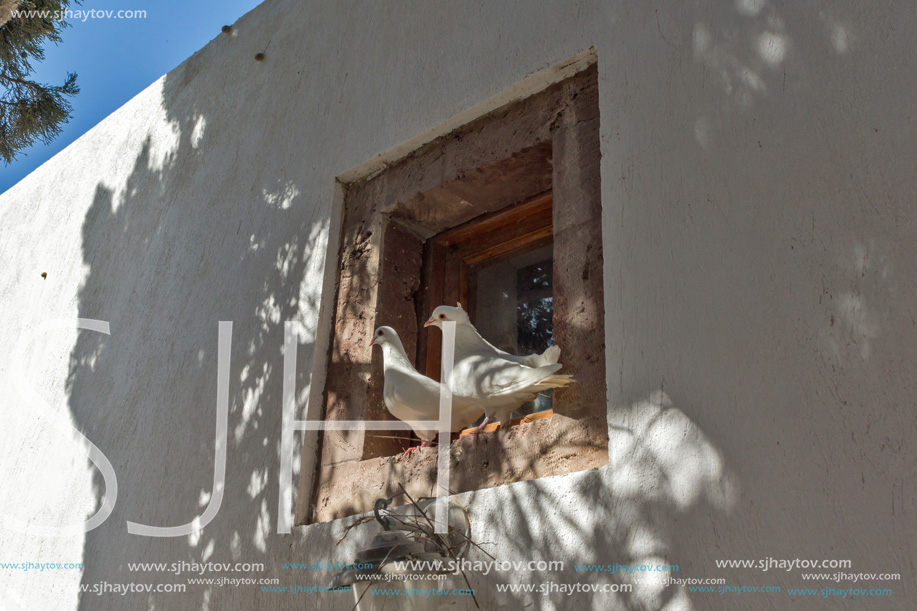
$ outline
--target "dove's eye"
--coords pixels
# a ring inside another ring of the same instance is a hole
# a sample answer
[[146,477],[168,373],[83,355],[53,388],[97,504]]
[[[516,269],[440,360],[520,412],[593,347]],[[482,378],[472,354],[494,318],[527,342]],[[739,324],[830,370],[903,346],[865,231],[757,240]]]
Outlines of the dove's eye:
[[445,320],[446,316],[445,314],[440,314],[438,319]]
[[382,332],[381,330],[377,332],[377,335],[381,337],[382,335],[383,337],[383,330]]

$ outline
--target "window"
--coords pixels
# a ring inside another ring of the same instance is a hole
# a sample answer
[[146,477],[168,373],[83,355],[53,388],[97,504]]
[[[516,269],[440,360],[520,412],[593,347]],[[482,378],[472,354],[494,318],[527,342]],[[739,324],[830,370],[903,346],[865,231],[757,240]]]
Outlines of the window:
[[[541,352],[553,344],[553,294],[550,280],[553,275],[553,236],[552,195],[547,193],[469,222],[429,239],[424,246],[424,286],[418,320],[421,325],[436,305],[461,303],[482,335],[499,348],[515,354]],[[432,378],[440,379],[441,334],[434,332],[421,335],[416,363],[421,364],[418,368]],[[550,409],[550,398],[539,398],[538,407],[529,405],[520,412]]]
[[[392,419],[382,400],[382,356],[368,346],[374,327],[384,324],[396,329],[419,370],[439,378],[440,332],[421,328],[434,306],[462,302],[483,335],[502,348],[518,353],[542,351],[553,342],[561,348],[562,372],[572,373],[577,382],[527,407],[530,411],[553,407],[554,416],[490,438],[473,448],[470,438],[454,442],[453,460],[461,460],[463,466],[452,470],[451,487],[457,492],[602,466],[608,462],[607,441],[597,71],[592,58],[567,71],[574,74],[520,101],[505,105],[435,140],[373,174],[344,184],[337,289],[330,307],[330,348],[324,376],[323,413],[326,420]],[[399,458],[408,438],[392,433],[328,430],[319,437],[317,474],[303,473],[297,515],[297,523],[327,521],[370,510],[374,499],[399,492],[398,482],[418,496],[430,494],[435,478],[435,453]]]
[[[474,323],[483,335],[498,348],[513,354],[541,354],[553,344],[553,243],[537,248],[523,247],[510,252],[507,256],[494,258],[473,269],[469,280],[473,287],[469,309]],[[526,414],[551,409],[553,391],[549,390],[535,400],[519,408],[517,412]]]

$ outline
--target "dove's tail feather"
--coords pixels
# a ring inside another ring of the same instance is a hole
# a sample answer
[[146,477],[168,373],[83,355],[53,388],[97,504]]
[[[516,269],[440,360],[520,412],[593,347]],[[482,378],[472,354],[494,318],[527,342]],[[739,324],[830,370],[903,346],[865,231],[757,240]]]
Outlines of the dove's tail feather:
[[553,364],[559,361],[561,351],[559,346],[554,345],[546,349],[544,353],[542,353],[541,357],[545,365],[546,364]]
[[560,374],[541,380],[537,385],[538,389],[559,388],[566,386],[575,381],[571,374]]
[[556,364],[559,360],[561,351],[559,346],[554,345],[545,350],[542,354],[533,354],[523,358],[520,362],[524,365],[534,368],[541,367],[547,365]]

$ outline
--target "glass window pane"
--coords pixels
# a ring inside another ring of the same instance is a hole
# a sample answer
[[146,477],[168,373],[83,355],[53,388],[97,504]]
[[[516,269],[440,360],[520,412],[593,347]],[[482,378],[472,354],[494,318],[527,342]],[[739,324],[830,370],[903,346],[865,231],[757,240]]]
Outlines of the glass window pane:
[[[470,271],[475,275],[474,322],[481,335],[499,349],[518,355],[541,353],[553,344],[553,246],[549,245],[516,253],[477,265]],[[551,408],[551,391],[546,391],[533,402],[528,403],[518,410],[521,415]]]

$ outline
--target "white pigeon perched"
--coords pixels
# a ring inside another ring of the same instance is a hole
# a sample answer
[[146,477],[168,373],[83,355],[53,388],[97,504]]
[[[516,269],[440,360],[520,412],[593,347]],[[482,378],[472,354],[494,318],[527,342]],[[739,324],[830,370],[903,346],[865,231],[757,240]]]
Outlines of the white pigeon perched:
[[[391,414],[403,421],[430,421],[439,419],[440,403],[440,383],[418,372],[408,358],[399,336],[391,327],[381,326],[375,330],[370,346],[377,345],[381,346],[383,353],[384,380],[383,397],[386,407]],[[451,431],[458,431],[470,425],[482,415],[484,411],[475,400],[453,396],[452,406]],[[412,428],[415,433],[423,442],[420,448],[425,447],[436,438],[438,431]],[[405,450],[405,456],[417,448],[412,447]]]
[[438,326],[442,331],[442,323],[448,321],[456,322],[455,352],[453,369],[449,383],[454,398],[470,399],[479,401],[484,410],[486,417],[476,430],[476,435],[492,420],[499,420],[502,426],[508,426],[511,413],[522,404],[533,399],[542,391],[565,386],[572,381],[571,375],[555,375],[562,366],[558,361],[560,354],[560,347],[552,346],[541,355],[516,356],[498,349],[484,339],[471,323],[467,314],[458,303],[457,307],[441,306],[436,308],[424,326]]

